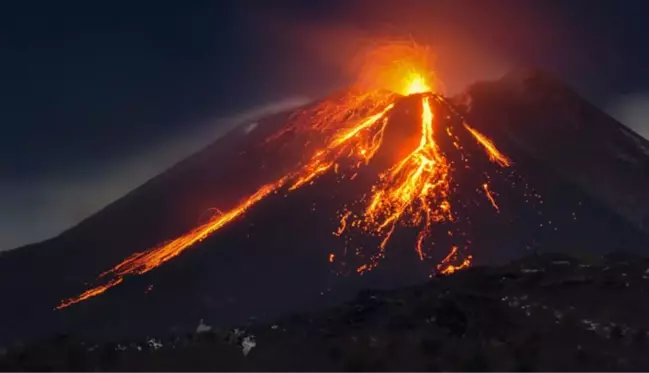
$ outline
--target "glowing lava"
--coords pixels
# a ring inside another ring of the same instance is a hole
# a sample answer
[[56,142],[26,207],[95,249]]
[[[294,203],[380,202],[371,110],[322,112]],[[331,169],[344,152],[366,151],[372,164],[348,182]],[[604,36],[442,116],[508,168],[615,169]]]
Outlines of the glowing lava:
[[152,249],[144,252],[135,253],[111,269],[100,274],[99,278],[112,277],[107,283],[89,290],[76,297],[63,301],[56,309],[63,308],[100,294],[112,287],[120,284],[127,275],[139,275],[150,271],[177,256],[187,248],[203,240],[211,234],[243,214],[252,206],[276,190],[284,184],[287,178],[283,178],[274,183],[264,185],[234,208],[226,212],[215,216],[206,223],[186,234]]
[[[450,252],[441,262],[437,267],[438,271],[443,274],[449,275],[459,270],[469,267],[471,265],[472,255],[465,256],[462,260],[458,260],[459,254],[457,246],[453,246]],[[460,264],[452,264],[455,262]]]
[[469,124],[463,123],[464,126],[484,148],[488,155],[490,160],[499,164],[504,167],[507,167],[511,165],[511,161],[495,147],[495,145],[485,136],[473,128],[468,125]]
[[[355,212],[350,209],[343,210],[340,216],[338,230],[333,234],[341,236],[351,229],[360,229],[365,233],[380,237],[378,252],[369,262],[357,268],[360,273],[376,267],[396,229],[400,226],[416,227],[418,231],[415,247],[416,254],[423,260],[433,224],[442,221],[454,221],[451,206],[451,184],[453,168],[436,140],[435,117],[431,98],[446,106],[445,101],[432,94],[438,81],[430,71],[428,50],[412,44],[397,43],[376,47],[363,54],[354,64],[357,78],[348,91],[333,99],[324,101],[307,110],[295,113],[283,130],[266,140],[273,141],[292,131],[317,134],[323,143],[301,166],[273,182],[262,186],[254,193],[229,210],[213,217],[206,223],[179,237],[143,252],[135,253],[98,277],[103,283],[73,298],[62,301],[57,310],[98,295],[123,282],[126,276],[144,274],[158,267],[243,215],[258,202],[282,188],[288,192],[315,182],[318,177],[330,171],[343,174],[341,167],[356,169],[368,164],[382,147],[391,112],[399,98],[409,95],[420,94],[419,142],[403,159],[388,167],[368,193],[369,197],[361,199],[366,205]],[[488,138],[464,123],[464,128],[482,145],[492,161],[506,168],[511,163]],[[471,264],[471,256],[461,257],[456,245],[436,269],[440,272],[448,275]],[[495,208],[495,203],[485,183],[484,189]],[[440,132],[451,136],[450,128]],[[332,252],[328,260],[333,263],[335,256]],[[357,177],[355,172],[349,179]],[[457,150],[462,149],[454,142]]]
[[55,309],[56,310],[61,309],[80,302],[89,298],[97,296],[103,293],[107,290],[113,287],[118,285],[123,282],[123,277],[118,277],[113,279],[112,279],[106,283],[95,287],[88,290],[77,296],[77,297],[62,301]]
[[418,45],[411,41],[391,41],[393,42],[371,45],[362,49],[348,66],[349,73],[354,79],[353,86],[363,92],[394,92],[405,96],[418,93],[437,92],[439,83],[432,67],[433,55],[427,47]]
[[416,250],[421,260],[424,256],[422,246],[424,241],[429,235],[430,226],[435,222],[446,219],[452,220],[450,203],[447,199],[449,194],[449,166],[447,161],[440,151],[434,139],[433,122],[433,114],[429,98],[425,95],[422,99],[421,127],[419,144],[411,153],[381,176],[378,184],[373,188],[369,203],[362,216],[357,219],[357,225],[373,233],[383,237],[379,247],[381,251],[372,264],[364,269],[370,269],[376,266],[376,260],[382,258],[382,253],[390,239],[398,223],[414,226],[423,225],[419,233],[416,246]]
[[498,212],[500,212],[500,209],[495,200],[495,199],[489,189],[489,187],[487,183],[484,183],[483,185],[483,189],[485,193],[493,208]]
[[422,93],[431,92],[431,88],[428,85],[423,77],[417,74],[413,74],[412,78],[406,87],[404,91],[405,95],[408,95]]

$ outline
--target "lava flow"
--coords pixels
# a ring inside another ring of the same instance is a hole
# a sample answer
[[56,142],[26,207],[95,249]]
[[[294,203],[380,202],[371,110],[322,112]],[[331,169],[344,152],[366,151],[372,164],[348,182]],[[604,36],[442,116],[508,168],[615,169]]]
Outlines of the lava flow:
[[[423,250],[422,246],[429,233],[429,228],[434,222],[446,219],[451,220],[449,198],[449,165],[446,159],[441,153],[434,139],[433,122],[433,114],[429,97],[423,96],[422,101],[422,111],[420,137],[418,146],[410,154],[380,177],[379,184],[375,186],[369,203],[361,217],[359,217],[356,224],[376,234],[384,235],[379,247],[381,251],[376,258],[380,258],[398,223],[402,223],[417,226],[423,223],[423,227],[420,231],[417,239],[416,250],[420,258],[423,259]],[[359,273],[376,265],[375,260],[372,265],[359,268]]]
[[[340,168],[347,167],[356,170],[370,163],[384,144],[386,129],[390,123],[390,116],[400,98],[416,94],[421,112],[417,145],[402,159],[386,168],[368,193],[358,200],[365,205],[359,209],[342,209],[339,228],[334,234],[341,236],[352,229],[360,229],[363,233],[380,237],[377,252],[370,261],[358,267],[357,273],[376,268],[393,234],[399,226],[414,227],[419,230],[414,244],[417,255],[423,260],[431,237],[431,228],[437,222],[455,220],[452,211],[452,164],[439,146],[433,102],[445,104],[441,97],[434,94],[436,81],[430,69],[427,50],[413,44],[390,44],[372,49],[356,62],[358,79],[340,96],[323,102],[309,109],[295,113],[282,131],[266,140],[273,141],[292,131],[316,134],[322,143],[303,164],[275,181],[262,186],[253,194],[228,211],[213,217],[206,223],[179,237],[143,252],[134,254],[99,276],[103,283],[75,297],[61,302],[55,309],[61,309],[100,294],[124,281],[126,276],[144,274],[172,259],[229,223],[238,219],[258,202],[279,190],[292,191],[315,182],[318,177],[328,172],[339,172]],[[500,152],[490,140],[473,128],[464,123],[465,128],[485,150],[490,160],[503,167],[510,166],[510,160]],[[441,273],[449,274],[470,265],[471,255],[460,256],[457,246],[453,246],[450,253],[436,268]],[[485,183],[484,190],[493,206],[498,208]],[[336,255],[331,254],[328,261],[333,262]]]
[[55,309],[60,309],[101,294],[122,282],[125,276],[132,274],[144,274],[179,255],[182,251],[200,241],[241,215],[253,205],[280,187],[287,179],[281,179],[274,183],[262,186],[257,191],[234,208],[224,213],[216,215],[206,223],[196,228],[190,232],[173,240],[147,251],[134,254],[109,270],[100,274],[99,278],[111,278],[108,282],[86,291],[76,297],[64,301]]

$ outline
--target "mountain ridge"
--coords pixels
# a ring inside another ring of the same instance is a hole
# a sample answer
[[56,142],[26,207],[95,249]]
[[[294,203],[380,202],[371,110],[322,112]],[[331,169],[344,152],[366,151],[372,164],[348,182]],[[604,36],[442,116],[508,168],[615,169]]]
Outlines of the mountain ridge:
[[[494,126],[501,135],[516,141],[530,153],[561,172],[562,176],[574,182],[595,197],[605,202],[609,207],[644,231],[649,231],[649,195],[644,191],[649,190],[649,141],[580,97],[576,92],[549,73],[535,68],[522,68],[509,73],[497,81],[477,83],[469,87],[464,94],[474,98],[480,95],[481,106],[471,106],[467,117],[474,120],[479,129],[488,133]],[[564,121],[556,125],[549,120],[546,125],[528,126],[523,129],[517,124],[521,122],[521,107],[526,108],[524,115],[529,115],[529,107],[536,107],[536,115],[529,116],[536,120],[543,117],[543,107],[558,108]],[[485,119],[494,107],[509,114],[504,117],[489,119],[490,126],[484,126]],[[570,145],[577,147],[574,153],[570,152],[564,156],[559,149],[571,149]],[[607,178],[597,177],[608,172],[617,182]],[[536,128],[534,135],[524,132]],[[575,155],[593,159],[574,159]],[[611,152],[616,152],[617,159],[609,156]],[[571,142],[576,137],[582,142]]]

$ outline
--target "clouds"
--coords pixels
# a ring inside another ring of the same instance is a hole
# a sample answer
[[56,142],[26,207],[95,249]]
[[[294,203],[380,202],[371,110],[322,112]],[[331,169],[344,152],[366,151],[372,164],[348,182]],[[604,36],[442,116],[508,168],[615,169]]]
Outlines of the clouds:
[[91,170],[79,171],[48,176],[0,182],[0,251],[43,240],[54,236],[69,228],[137,187],[176,163],[206,146],[232,128],[244,124],[248,126],[258,118],[298,107],[310,101],[304,97],[291,97],[286,99],[258,106],[229,116],[208,121],[202,124],[187,127],[189,132],[181,136],[175,136],[160,142],[135,154],[110,163],[97,165]]
[[649,140],[649,93],[637,93],[631,95],[623,96],[613,100],[606,110],[610,115],[636,132],[645,138]]

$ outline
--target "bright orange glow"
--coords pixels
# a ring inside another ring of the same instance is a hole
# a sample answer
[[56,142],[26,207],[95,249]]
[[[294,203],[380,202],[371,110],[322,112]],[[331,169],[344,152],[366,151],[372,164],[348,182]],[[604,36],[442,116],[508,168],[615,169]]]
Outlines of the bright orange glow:
[[[382,252],[390,239],[398,223],[410,226],[421,226],[415,249],[421,260],[424,258],[423,249],[424,240],[429,236],[431,224],[443,220],[452,220],[450,204],[447,199],[449,194],[449,164],[441,153],[434,139],[433,120],[434,116],[432,110],[429,97],[425,96],[422,100],[421,126],[419,144],[411,153],[381,176],[380,181],[374,188],[363,216],[358,218],[356,224],[369,232],[384,237],[379,247]],[[375,260],[382,259],[382,253],[378,253]],[[374,268],[371,266],[364,269]]]
[[409,95],[414,94],[430,92],[432,88],[428,85],[423,77],[417,74],[413,74],[411,78],[409,84],[408,82],[404,91],[405,95]]
[[316,131],[325,134],[340,130],[339,126],[350,124],[350,118],[357,119],[369,113],[376,113],[394,102],[397,95],[405,96],[418,93],[435,93],[439,83],[432,67],[432,54],[428,48],[409,41],[393,41],[370,46],[360,51],[348,66],[349,73],[355,78],[348,89],[338,97],[321,102],[311,109],[296,113],[292,122],[276,134],[270,137],[266,141],[272,141],[291,131],[304,132]]
[[464,122],[464,126],[484,148],[488,155],[490,160],[499,164],[504,167],[507,167],[511,165],[511,161],[503,154],[496,148],[492,141],[482,134]]
[[110,288],[122,283],[125,276],[130,275],[139,275],[147,272],[176,257],[186,249],[201,241],[228,223],[242,215],[252,206],[284,184],[285,177],[275,183],[264,185],[238,205],[230,210],[214,217],[209,221],[186,234],[152,249],[134,254],[106,272],[102,273],[99,277],[112,277],[108,282],[91,289],[74,298],[63,301],[56,309],[60,309],[101,294]]
[[[414,248],[419,258],[424,261],[429,247],[432,227],[436,222],[454,222],[451,198],[452,166],[436,140],[436,136],[451,135],[456,151],[460,151],[459,138],[453,135],[448,127],[436,133],[436,120],[433,104],[444,105],[453,110],[440,96],[433,94],[438,83],[431,69],[428,50],[411,43],[396,43],[380,46],[365,52],[352,64],[357,70],[357,79],[346,92],[293,115],[283,129],[267,139],[267,143],[279,139],[290,131],[316,134],[321,144],[299,167],[274,181],[263,186],[229,210],[213,217],[206,223],[177,238],[145,251],[134,254],[99,276],[103,283],[73,298],[64,301],[55,309],[61,309],[100,294],[124,281],[126,276],[144,274],[167,262],[231,222],[237,220],[258,202],[281,189],[289,192],[314,183],[322,175],[331,171],[351,181],[358,176],[357,169],[370,163],[383,145],[384,135],[397,100],[404,95],[421,94],[418,139],[417,145],[402,158],[385,168],[369,191],[356,202],[363,206],[359,209],[343,209],[339,216],[339,227],[333,234],[340,237],[352,229],[360,229],[363,233],[380,238],[376,254],[356,269],[359,274],[374,269],[379,263],[394,232],[401,226],[416,228],[418,233]],[[510,164],[509,159],[499,152],[490,140],[464,123],[464,126],[485,149],[490,159],[504,167]],[[461,262],[455,245],[451,252],[436,268],[442,273],[449,274],[470,265],[472,256],[466,256]],[[496,205],[485,183],[483,187],[496,210]],[[334,263],[335,255],[331,253],[328,260]]]
[[351,215],[351,211],[347,211],[341,216],[340,221],[340,225],[338,229],[334,232],[334,235],[339,236],[341,236],[344,232],[347,227],[347,220],[350,216]]
[[[471,264],[472,257],[470,254],[461,260],[459,260],[458,249],[456,246],[453,246],[450,253],[445,257],[437,267],[438,271],[443,274],[448,275],[452,274],[457,271],[469,267]],[[458,264],[452,264],[456,262]]]
[[500,212],[499,206],[497,204],[493,196],[490,191],[487,183],[484,183],[483,185],[483,189],[485,192],[485,194],[493,207],[497,212]]
[[[296,181],[290,186],[289,190],[294,190],[310,182],[317,177],[330,169],[334,165],[337,158],[341,157],[343,153],[351,152],[366,163],[371,159],[379,148],[382,140],[382,136],[360,136],[362,132],[370,129],[378,123],[394,105],[390,104],[378,113],[372,115],[365,119],[355,123],[352,127],[342,129],[332,137],[325,149],[318,150],[311,159],[301,170],[296,173]],[[324,127],[326,122],[321,122]]]
[[438,93],[438,81],[432,65],[433,56],[430,50],[411,41],[392,41],[369,46],[361,51],[351,62],[348,66],[351,74],[356,78],[354,86],[363,92],[389,91],[404,95],[429,92]]
[[128,275],[141,275],[176,257],[186,249],[201,241],[230,222],[241,216],[251,207],[264,198],[285,185],[289,181],[293,181],[288,188],[289,192],[309,183],[332,167],[335,159],[352,150],[352,153],[358,155],[359,144],[365,151],[362,157],[371,157],[380,146],[380,138],[373,136],[357,136],[362,132],[370,128],[380,121],[394,105],[390,104],[380,112],[360,121],[355,122],[354,126],[344,129],[330,140],[330,144],[327,148],[317,151],[308,163],[295,172],[287,175],[270,184],[264,185],[234,208],[213,218],[207,223],[196,228],[190,232],[158,247],[131,256],[111,269],[103,273],[99,277],[113,277],[119,279],[96,287],[83,293],[76,297],[62,302],[56,309],[60,309],[100,294],[122,282],[123,278]]
[[107,290],[111,288],[120,284],[123,280],[123,278],[119,277],[114,279],[113,279],[105,284],[95,287],[84,292],[76,297],[65,300],[60,303],[54,310],[58,310],[80,302],[103,293]]

